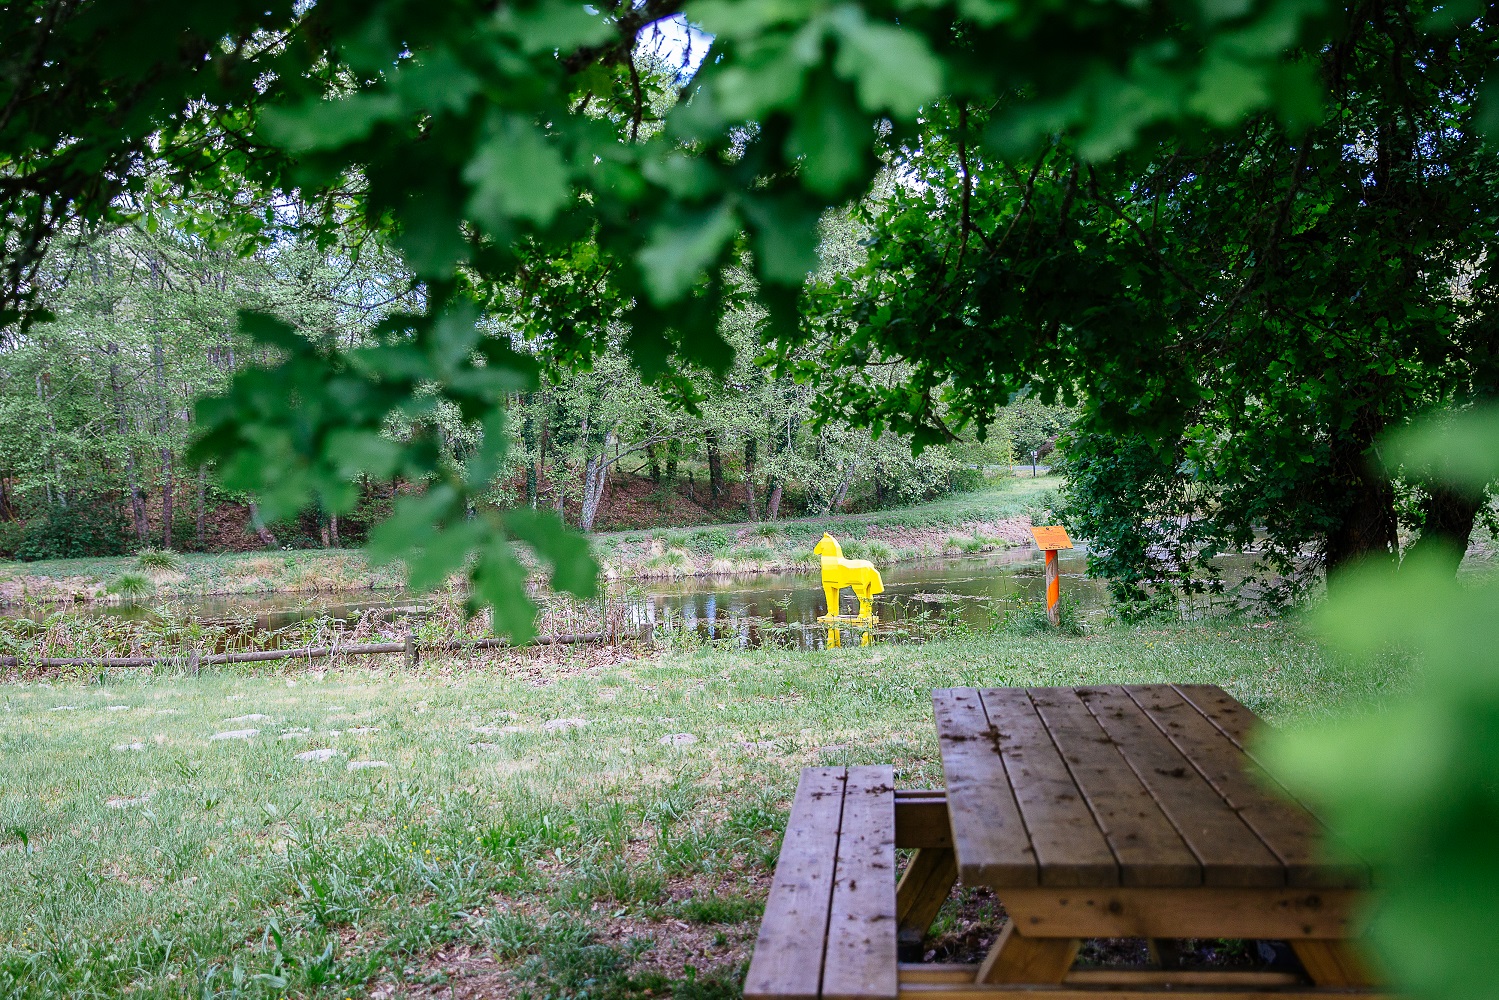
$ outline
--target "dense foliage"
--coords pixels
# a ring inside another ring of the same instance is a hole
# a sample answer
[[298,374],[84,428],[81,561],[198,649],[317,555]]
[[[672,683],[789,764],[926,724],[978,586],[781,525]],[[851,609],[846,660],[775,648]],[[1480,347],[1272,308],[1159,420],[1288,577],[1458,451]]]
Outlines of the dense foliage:
[[[722,270],[747,245],[773,334],[788,327],[796,290],[814,265],[821,211],[865,190],[877,169],[876,128],[907,134],[926,104],[944,95],[993,103],[988,139],[997,148],[1021,148],[1057,128],[1073,128],[1090,156],[1107,156],[1163,122],[1230,122],[1261,108],[1303,113],[1316,90],[1303,66],[1282,56],[1320,9],[1315,2],[1025,7],[987,1],[783,5],[764,0],[694,4],[690,18],[715,36],[713,53],[657,128],[658,91],[674,79],[642,70],[640,35],[681,9],[669,0],[581,7],[557,0],[510,4],[384,2],[68,4],[35,0],[0,14],[6,64],[0,117],[8,316],[38,318],[34,275],[47,241],[70,219],[92,224],[129,215],[128,196],[154,200],[153,171],[219,203],[215,226],[258,236],[265,217],[242,192],[257,187],[297,189],[336,226],[338,205],[352,205],[367,224],[393,233],[426,293],[421,309],[387,318],[368,347],[313,347],[264,319],[246,327],[284,357],[277,367],[239,374],[223,404],[202,411],[209,432],[190,462],[218,456],[229,488],[258,490],[266,517],[281,517],[312,502],[340,514],[357,502],[351,476],[424,478],[435,484],[399,513],[381,551],[410,557],[421,581],[468,565],[478,598],[515,608],[496,623],[523,632],[529,611],[508,539],[523,538],[555,565],[561,585],[588,590],[594,570],[584,551],[536,516],[469,516],[505,457],[506,396],[537,386],[528,360],[475,330],[478,306],[513,288],[527,301],[552,269],[537,262],[573,261],[568,275],[606,275],[609,295],[568,283],[580,322],[548,324],[563,353],[588,357],[622,325],[626,350],[643,371],[693,395],[671,360],[723,370],[732,357],[717,322],[731,289]],[[423,435],[393,447],[382,433],[393,412],[417,419],[445,405],[485,429],[485,441],[460,471]]]
[[1400,527],[1463,550],[1484,495],[1405,475],[1393,488],[1372,457],[1378,435],[1433,408],[1462,407],[1499,391],[1499,346],[1493,300],[1498,161],[1477,124],[1474,96],[1499,51],[1485,20],[1423,34],[1444,9],[1421,5],[1353,5],[1326,47],[1301,59],[1328,91],[1326,114],[1290,123],[1259,114],[1230,129],[1186,130],[1107,162],[1091,162],[1085,137],[1062,134],[1028,157],[1006,157],[980,145],[990,111],[955,100],[934,109],[920,137],[892,144],[890,193],[866,203],[872,243],[868,265],[815,292],[813,322],[837,331],[822,363],[855,367],[898,357],[911,364],[912,378],[896,386],[853,385],[828,404],[837,414],[860,414],[940,441],[954,418],[979,419],[1023,390],[1081,402],[1082,415],[1068,448],[1070,522],[1100,550],[1092,569],[1115,580],[1122,595],[1142,596],[1142,584],[1213,579],[1212,558],[1226,550],[1255,547],[1273,575],[1304,583],[1309,551],[1319,556],[1312,570],[1399,551]]

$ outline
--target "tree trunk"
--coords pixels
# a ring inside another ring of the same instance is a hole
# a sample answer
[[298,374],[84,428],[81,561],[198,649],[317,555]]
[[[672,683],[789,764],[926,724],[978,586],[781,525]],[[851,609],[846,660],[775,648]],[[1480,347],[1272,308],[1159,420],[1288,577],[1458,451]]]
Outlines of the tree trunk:
[[342,544],[339,529],[339,519],[337,514],[330,515],[329,521],[331,537],[334,547],[342,548]]
[[260,517],[257,503],[253,500],[249,502],[250,523],[262,543],[269,549],[280,549],[279,542]]
[[1427,486],[1428,493],[1424,507],[1424,522],[1420,536],[1405,554],[1405,559],[1417,554],[1430,555],[1455,574],[1466,551],[1478,511],[1482,508],[1482,494],[1476,495],[1442,486]]
[[205,548],[206,524],[206,483],[207,479],[206,466],[200,464],[198,472],[195,519],[195,531],[197,547],[201,550]]
[[[549,419],[543,418],[538,447],[538,452],[534,468],[534,475],[537,483],[538,499],[540,490],[545,479],[545,456],[549,440]],[[534,507],[537,502],[532,502]]]
[[[66,492],[63,484],[66,480],[63,474],[61,459],[56,450],[56,444],[58,433],[54,415],[44,388],[43,374],[39,372],[36,377],[37,394],[47,418],[51,434],[51,441],[48,445],[57,485],[56,503],[63,508],[67,506]],[[49,506],[54,503],[51,482],[44,483]]]
[[[527,463],[525,475],[525,505],[534,509],[536,502],[537,480],[537,463],[534,459],[536,452],[536,441],[533,418],[528,414],[522,423],[521,432],[522,441],[529,454],[533,456],[533,460]],[[522,397],[524,401],[529,402],[526,397]]]
[[675,439],[667,443],[665,470],[665,474],[669,482],[675,484],[678,474],[678,464],[681,448],[680,442]]
[[1368,459],[1375,440],[1384,427],[1380,416],[1366,412],[1356,419],[1347,439],[1334,444],[1333,473],[1335,487],[1347,498],[1338,522],[1326,537],[1324,568],[1329,577],[1339,569],[1357,562],[1389,560],[1393,565],[1399,554],[1393,487]]
[[710,477],[710,509],[716,511],[723,483],[722,464],[718,436],[716,431],[710,430],[705,433]]
[[616,431],[611,427],[606,433],[602,447],[598,453],[589,457],[585,470],[584,493],[579,528],[586,533],[592,531],[599,507],[603,497],[610,463],[609,450],[616,442]]
[[118,360],[119,346],[111,342],[105,350],[111,355],[110,379],[116,417],[117,431],[121,437],[124,450],[128,492],[130,499],[133,525],[139,544],[146,545],[149,540],[149,531],[144,502],[134,462],[133,450],[128,439],[129,429],[120,381]]
[[164,549],[172,549],[174,468],[174,456],[170,441],[169,405],[166,390],[163,334],[158,331],[155,336],[153,347],[153,357],[157,386],[159,415],[158,419],[161,442],[159,452],[162,463],[162,536]]
[[757,440],[753,437],[745,439],[744,448],[744,473],[749,521],[758,521],[757,507],[754,484],[755,466],[757,455]]
[[778,518],[779,510],[783,494],[783,484],[780,478],[772,480],[770,495],[767,502],[767,520],[774,521]]
[[856,463],[850,462],[846,468],[838,489],[828,509],[829,514],[841,508],[845,501],[856,471]]
[[663,475],[660,457],[660,446],[656,444],[651,444],[646,447],[650,478],[656,483],[660,483]]

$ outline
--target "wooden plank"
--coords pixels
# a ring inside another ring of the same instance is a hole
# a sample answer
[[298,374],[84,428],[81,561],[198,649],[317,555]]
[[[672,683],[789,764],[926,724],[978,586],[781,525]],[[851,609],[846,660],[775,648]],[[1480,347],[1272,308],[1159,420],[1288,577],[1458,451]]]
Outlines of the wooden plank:
[[932,983],[969,984],[975,983],[979,965],[962,963],[900,963],[899,968],[900,981],[903,986],[908,983]]
[[994,732],[998,734],[998,746],[1037,859],[1041,886],[1097,886],[1118,884],[1118,864],[1096,820],[1024,688],[998,688],[979,692]]
[[976,982],[982,984],[1015,983],[1054,984],[1062,982],[1074,963],[1080,944],[1078,939],[1031,938],[1018,934],[1014,920],[1006,921],[998,939],[977,971]]
[[1039,883],[1036,858],[978,692],[972,689],[939,689],[933,695],[936,722],[946,785],[951,832],[963,882],[993,886],[1032,886]]
[[1123,688],[1285,866],[1289,886],[1359,888],[1369,883],[1367,866],[1326,863],[1320,846],[1323,833],[1320,823],[1304,808],[1273,793],[1274,782],[1247,755],[1169,685],[1148,685]]
[[1085,799],[1119,864],[1120,884],[1134,886],[1189,886],[1202,884],[1202,867],[1161,807],[1072,688],[1028,688],[1028,694]]
[[1289,942],[1312,981],[1319,986],[1330,987],[1362,987],[1375,985],[1364,958],[1358,954],[1352,942],[1341,940],[1301,940]]
[[1207,718],[1234,743],[1247,752],[1253,733],[1264,726],[1263,722],[1249,709],[1217,685],[1187,685],[1175,684],[1173,689]]
[[951,849],[937,848],[919,848],[911,859],[897,886],[896,895],[896,912],[899,939],[918,942],[925,937],[957,880],[958,872],[955,854]]
[[1196,888],[1105,888],[1062,890],[1039,888],[1008,888],[996,892],[1014,924],[1033,937],[1100,937],[1179,938],[1211,937],[1257,939],[1323,939],[1357,937],[1361,932],[1364,894],[1356,890]]
[[849,767],[844,798],[822,980],[823,1000],[894,1000],[898,991],[894,790],[893,767],[882,765]]
[[1074,984],[1054,986],[1018,984],[967,984],[948,981],[933,982],[910,980],[901,982],[899,1000],[1099,1000],[1103,998],[1110,1000],[1266,1000],[1271,997],[1340,999],[1345,1000],[1395,1000],[1390,994],[1374,990],[1349,990],[1312,987],[1213,986],[1132,986],[1110,987]]
[[933,790],[896,790],[895,797],[895,831],[897,848],[952,848],[952,840],[945,789]]
[[[1242,750],[1268,775],[1269,771],[1253,748],[1257,733],[1265,729],[1265,723],[1234,697],[1216,685],[1171,685],[1181,696]],[[1300,797],[1293,794],[1276,780],[1273,788],[1277,794],[1306,808],[1318,822],[1323,855],[1353,859],[1358,856],[1344,842],[1334,836]],[[1369,878],[1372,885],[1372,872],[1366,871],[1360,862],[1339,862],[1356,882],[1359,878]]]
[[1210,970],[1113,969],[1100,968],[1074,970],[1065,977],[1064,984],[1116,987],[1167,986],[1175,987],[1186,986],[1210,987],[1235,986],[1278,987],[1301,985],[1302,979],[1298,973],[1257,970]]
[[1203,883],[1210,886],[1273,887],[1285,885],[1286,873],[1284,865],[1127,694],[1118,686],[1079,689],[1079,697],[1201,863]]
[[746,1000],[819,1000],[826,930],[830,911],[843,798],[847,774],[846,768],[805,768],[800,778],[744,989]]

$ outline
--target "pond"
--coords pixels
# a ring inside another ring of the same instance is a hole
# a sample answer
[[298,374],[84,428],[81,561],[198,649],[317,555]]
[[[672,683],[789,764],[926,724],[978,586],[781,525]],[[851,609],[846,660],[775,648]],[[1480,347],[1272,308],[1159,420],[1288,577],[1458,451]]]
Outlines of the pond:
[[[606,590],[611,620],[623,622],[625,629],[687,629],[712,640],[748,646],[768,641],[798,646],[823,646],[830,640],[858,642],[862,635],[855,629],[833,636],[815,620],[825,612],[818,571],[811,567],[806,572],[613,581]],[[1027,548],[1017,548],[971,557],[890,564],[880,568],[886,591],[875,599],[881,638],[896,639],[918,634],[932,622],[986,625],[1009,611],[1040,606],[1043,592],[1041,552]],[[322,617],[349,621],[369,614],[382,618],[421,617],[431,606],[421,595],[392,591],[364,590],[342,592],[224,595],[140,603],[87,605],[73,609],[81,614],[149,620],[164,611],[174,618],[245,624],[252,630],[271,630]],[[1085,578],[1086,552],[1082,548],[1061,553],[1062,592],[1087,610],[1107,603],[1103,582]],[[857,604],[850,591],[843,591],[843,615],[857,614]]]
[[[630,581],[618,598],[627,603],[630,622],[636,626],[687,628],[717,640],[751,647],[772,640],[795,645],[814,646],[860,642],[867,630],[845,627],[836,635],[816,619],[826,611],[817,571],[803,573],[734,578],[693,577],[669,581]],[[875,629],[875,638],[908,638],[932,622],[989,625],[1008,612],[1041,607],[1044,590],[1041,552],[1029,549],[1012,549],[984,556],[892,564],[880,569],[885,592],[874,599],[881,625]],[[1085,550],[1077,549],[1061,553],[1062,595],[1075,599],[1084,611],[1107,605],[1105,582],[1087,579]],[[857,602],[849,590],[842,592],[842,615],[857,615]]]

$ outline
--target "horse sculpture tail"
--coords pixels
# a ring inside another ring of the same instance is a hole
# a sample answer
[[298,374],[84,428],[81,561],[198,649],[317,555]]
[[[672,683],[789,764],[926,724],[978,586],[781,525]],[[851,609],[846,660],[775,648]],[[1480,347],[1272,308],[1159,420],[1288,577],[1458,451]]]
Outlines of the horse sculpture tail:
[[870,594],[880,594],[884,592],[883,582],[878,569],[871,568],[869,572],[871,579]]

